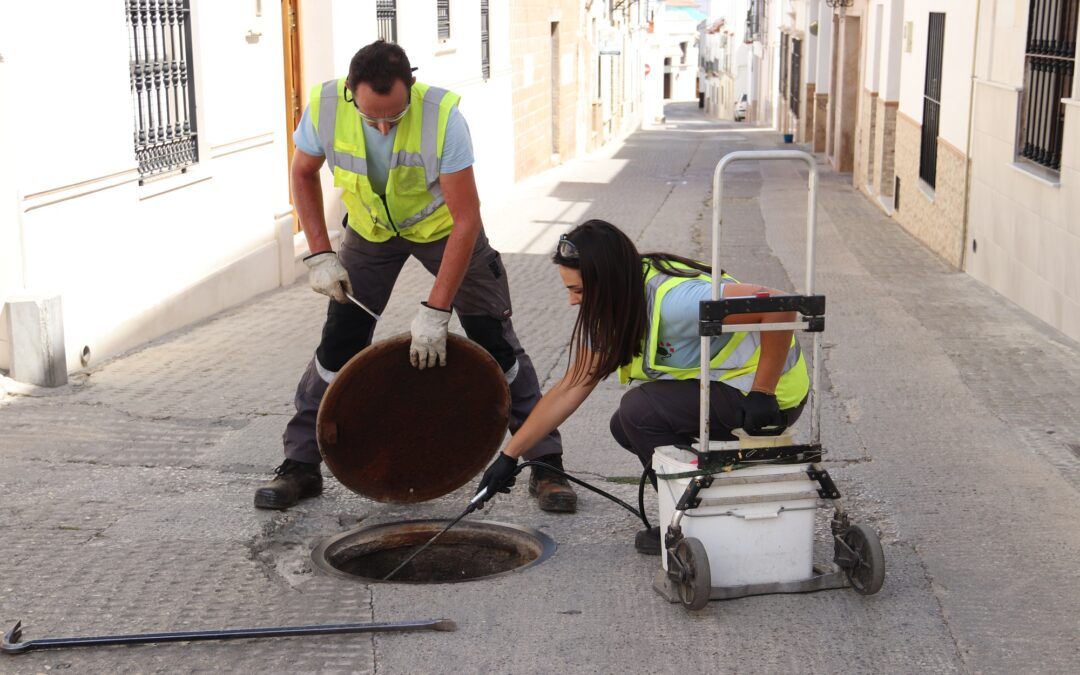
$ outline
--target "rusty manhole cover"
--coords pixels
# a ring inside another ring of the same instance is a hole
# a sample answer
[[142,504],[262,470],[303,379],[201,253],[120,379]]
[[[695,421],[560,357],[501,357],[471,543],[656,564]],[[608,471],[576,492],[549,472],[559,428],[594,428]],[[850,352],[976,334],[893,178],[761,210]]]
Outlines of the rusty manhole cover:
[[[548,536],[538,530],[508,524],[484,521],[459,522],[396,574],[390,583],[451,583],[493,577],[538,564],[554,553],[557,544]],[[413,520],[364,527],[335,535],[320,543],[312,553],[312,560],[319,570],[336,577],[367,582],[380,581],[412,552],[445,527],[448,521],[438,520]]]
[[419,370],[409,365],[410,334],[402,334],[374,344],[357,354],[342,368],[322,399],[317,418],[318,446],[328,468],[342,485],[365,497],[384,503],[417,503],[446,495],[469,482],[491,462],[506,434],[510,409],[510,396],[506,378],[494,358],[476,343],[455,334],[448,334],[446,366]]

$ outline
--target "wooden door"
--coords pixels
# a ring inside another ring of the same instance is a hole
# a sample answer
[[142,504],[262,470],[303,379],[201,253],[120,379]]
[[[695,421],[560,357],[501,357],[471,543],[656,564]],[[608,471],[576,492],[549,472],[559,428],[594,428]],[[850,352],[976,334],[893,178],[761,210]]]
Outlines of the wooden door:
[[[300,34],[299,9],[300,0],[281,0],[282,33],[283,37],[285,110],[286,137],[288,162],[286,168],[288,172],[295,150],[293,133],[300,121],[304,108],[304,84],[302,74],[301,43]],[[295,231],[300,232],[299,221],[295,209],[293,211]]]

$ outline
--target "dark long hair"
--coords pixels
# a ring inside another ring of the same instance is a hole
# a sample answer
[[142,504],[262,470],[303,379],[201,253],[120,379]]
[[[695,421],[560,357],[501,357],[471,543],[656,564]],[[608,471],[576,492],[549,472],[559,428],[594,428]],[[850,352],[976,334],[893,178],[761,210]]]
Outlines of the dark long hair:
[[[552,258],[553,263],[580,271],[582,279],[582,299],[571,336],[568,373],[575,356],[589,350],[599,359],[590,372],[572,372],[573,381],[595,384],[640,354],[648,322],[645,294],[645,271],[642,263],[645,258],[671,276],[691,277],[710,272],[709,265],[670,253],[654,253],[640,254],[628,236],[609,222],[594,218],[577,226],[565,235],[577,252],[577,257],[564,257],[557,249]],[[673,264],[687,265],[691,270],[679,268]]]

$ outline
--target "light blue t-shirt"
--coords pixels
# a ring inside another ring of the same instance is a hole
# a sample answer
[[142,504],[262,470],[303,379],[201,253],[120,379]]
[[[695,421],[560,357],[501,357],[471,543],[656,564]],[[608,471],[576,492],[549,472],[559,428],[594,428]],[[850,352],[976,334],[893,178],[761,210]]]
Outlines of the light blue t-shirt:
[[[657,364],[677,368],[694,368],[700,366],[700,339],[699,329],[700,301],[711,300],[711,280],[690,280],[677,285],[665,294],[661,306],[661,319],[658,333]],[[711,357],[715,357],[731,338],[730,334],[713,337],[711,343]],[[723,286],[730,282],[721,281],[721,297],[723,297]]]
[[[469,129],[464,117],[455,105],[449,115],[444,140],[443,154],[440,165],[440,173],[452,173],[463,170],[474,164],[474,158]],[[367,124],[362,124],[368,164],[368,178],[377,194],[384,195],[397,127],[392,127],[389,134],[384,136],[376,129]],[[325,155],[310,117],[309,108],[305,108],[302,118],[292,137],[297,148],[309,155],[320,157]]]

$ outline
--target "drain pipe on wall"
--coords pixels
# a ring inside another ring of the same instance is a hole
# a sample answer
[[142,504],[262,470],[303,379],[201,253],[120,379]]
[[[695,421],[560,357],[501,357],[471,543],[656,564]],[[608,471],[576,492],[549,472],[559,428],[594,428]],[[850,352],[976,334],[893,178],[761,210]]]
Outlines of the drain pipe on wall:
[[[982,0],[976,0],[975,11],[975,32],[972,51],[971,74],[969,82],[969,115],[967,139],[967,146],[965,150],[965,180],[963,200],[964,209],[962,223],[962,237],[960,262],[960,270],[965,271],[968,254],[968,238],[970,215],[970,200],[972,177],[972,151],[975,122],[975,91],[977,79],[977,63],[979,44],[980,29],[982,21],[981,12]],[[992,14],[996,14],[996,0],[992,0],[995,4]],[[991,47],[990,52],[992,58],[993,51]],[[993,36],[991,31],[991,42]]]

